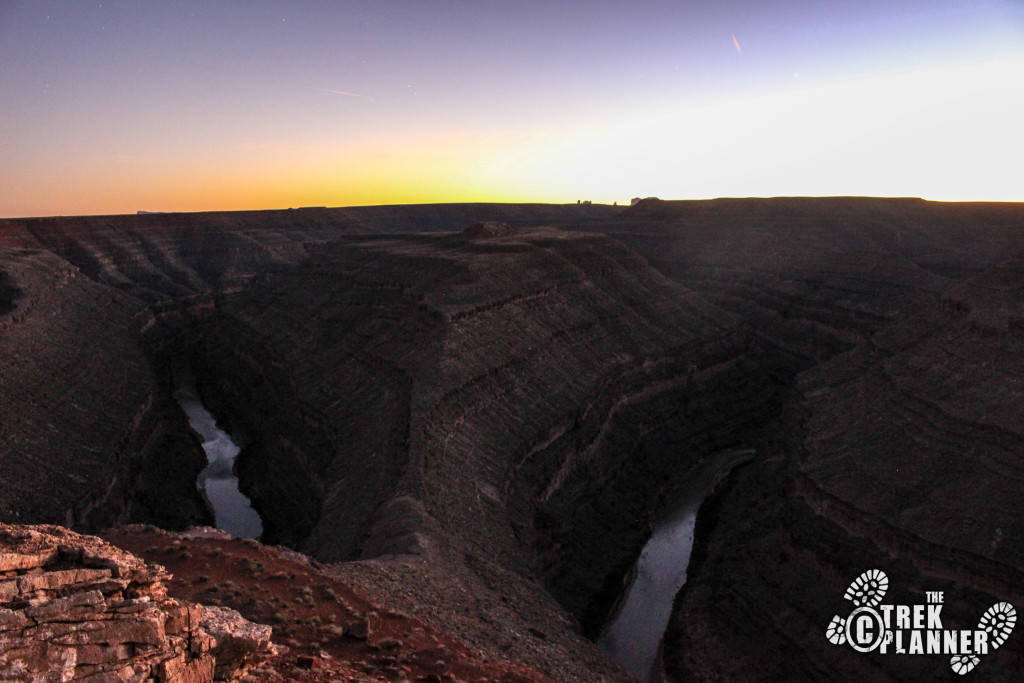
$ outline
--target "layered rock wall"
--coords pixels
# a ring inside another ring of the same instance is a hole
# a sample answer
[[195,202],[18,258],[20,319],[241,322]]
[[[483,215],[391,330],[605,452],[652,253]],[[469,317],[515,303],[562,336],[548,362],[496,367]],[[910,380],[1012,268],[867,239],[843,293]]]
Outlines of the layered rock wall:
[[169,683],[202,683],[218,680],[235,680],[251,657],[269,644],[271,627],[251,624],[232,610],[186,603],[167,597],[166,571],[92,537],[81,536],[56,526],[19,526],[0,524],[0,676],[6,681],[165,681]]
[[160,386],[139,339],[139,319],[146,314],[141,303],[119,291],[93,281],[75,267],[51,253],[35,249],[3,249],[2,260],[7,277],[19,290],[10,311],[0,317],[0,467],[4,484],[0,489],[0,519],[98,526],[128,519],[181,526],[209,519],[195,488],[193,479],[204,464],[203,453],[189,436],[187,424]]
[[644,200],[612,220],[583,222],[576,228],[609,234],[647,258],[652,266],[716,304],[743,317],[778,364],[790,375],[867,340],[878,329],[941,299],[946,288],[954,281],[978,274],[1024,249],[1024,217],[1018,204],[980,203],[948,204],[913,199],[834,198],[719,199],[708,201],[674,201]]
[[[1018,417],[1024,409],[1020,369],[1024,350],[1021,324],[1024,283],[1020,259],[1014,258],[946,288],[934,302],[889,323],[856,348],[801,374],[797,399],[777,424],[771,450],[736,475],[733,483],[703,514],[704,544],[691,563],[687,585],[678,600],[666,648],[670,670],[680,679],[742,678],[756,671],[787,680],[921,679],[940,675],[949,665],[949,656],[866,655],[830,644],[823,629],[835,613],[845,617],[851,607],[841,597],[854,577],[876,567],[889,575],[892,603],[923,604],[926,590],[944,592],[943,628],[977,629],[982,612],[996,603],[1024,604],[1020,507],[1024,438]],[[1014,632],[1005,646],[980,658],[975,672],[986,680],[1016,680],[1024,662],[1020,634]]]
[[[311,261],[230,299],[204,329],[202,358],[212,398],[243,436],[242,472],[271,529],[291,525],[290,539],[324,560],[347,559],[366,553],[429,553],[438,532],[466,553],[502,557],[509,566],[544,575],[562,599],[580,614],[590,608],[590,597],[608,581],[617,584],[646,533],[652,502],[712,450],[738,444],[775,409],[777,389],[735,319],[664,279],[614,241],[546,230],[503,235],[340,239],[313,251]],[[598,489],[624,509],[618,517],[590,499]],[[616,545],[598,543],[613,531]],[[723,386],[734,392],[727,399],[718,397]]]
[[[924,590],[946,590],[948,620],[966,629],[996,599],[1020,604],[1019,495],[1021,286],[1024,216],[1020,206],[847,198],[642,202],[631,209],[475,205],[5,221],[0,224],[0,446],[2,517],[93,526],[132,518],[182,526],[206,515],[193,486],[202,453],[169,398],[170,367],[184,359],[197,373],[204,399],[245,448],[238,461],[242,482],[264,516],[268,536],[330,560],[401,555],[482,581],[499,601],[501,576],[542,582],[588,631],[596,629],[664,497],[708,452],[734,446],[759,449],[701,515],[694,563],[665,648],[669,674],[682,678],[773,676],[787,679],[918,678],[935,674],[927,658],[871,658],[830,645],[823,633],[852,577],[871,567],[884,568],[909,604]],[[1020,650],[1011,642],[979,665],[997,680],[1019,673]],[[460,230],[476,220],[502,221],[461,234],[415,235],[415,230]],[[523,227],[543,221],[604,236]]]

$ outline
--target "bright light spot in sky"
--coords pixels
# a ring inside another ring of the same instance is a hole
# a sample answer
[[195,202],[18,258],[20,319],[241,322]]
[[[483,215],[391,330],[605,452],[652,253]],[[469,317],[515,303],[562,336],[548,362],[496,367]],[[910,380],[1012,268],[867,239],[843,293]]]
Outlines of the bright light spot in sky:
[[508,176],[535,176],[534,192],[553,187],[605,201],[620,198],[625,188],[637,194],[697,198],[724,196],[844,195],[920,196],[936,200],[1024,200],[1024,136],[1020,133],[1024,109],[1024,58],[891,73],[701,106],[681,106],[612,127],[581,131],[567,141],[546,140],[516,160]]

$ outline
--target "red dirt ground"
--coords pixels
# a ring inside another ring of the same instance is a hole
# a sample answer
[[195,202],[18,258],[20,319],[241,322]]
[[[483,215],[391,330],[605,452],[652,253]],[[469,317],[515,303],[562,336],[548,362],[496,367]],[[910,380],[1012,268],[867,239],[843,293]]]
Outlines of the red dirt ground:
[[[149,561],[165,566],[174,576],[168,583],[169,595],[202,604],[229,606],[249,620],[273,626],[272,642],[282,651],[263,655],[255,661],[242,681],[374,681],[552,683],[549,678],[522,664],[491,660],[412,617],[381,608],[340,579],[325,574],[316,562],[290,550],[264,546],[252,540],[223,538],[217,531],[202,537],[195,533],[175,534],[148,527],[131,527],[102,534],[104,539]],[[358,631],[368,624],[369,632],[365,636]]]

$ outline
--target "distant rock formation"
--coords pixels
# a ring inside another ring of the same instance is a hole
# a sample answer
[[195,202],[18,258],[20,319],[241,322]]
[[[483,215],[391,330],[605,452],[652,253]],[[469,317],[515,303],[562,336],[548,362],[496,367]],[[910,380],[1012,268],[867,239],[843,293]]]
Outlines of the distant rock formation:
[[21,526],[0,524],[0,681],[105,681],[187,683],[236,680],[244,671],[248,659],[269,644],[271,627],[249,623],[233,610],[183,602],[167,597],[167,572],[97,538],[80,535],[58,526]]

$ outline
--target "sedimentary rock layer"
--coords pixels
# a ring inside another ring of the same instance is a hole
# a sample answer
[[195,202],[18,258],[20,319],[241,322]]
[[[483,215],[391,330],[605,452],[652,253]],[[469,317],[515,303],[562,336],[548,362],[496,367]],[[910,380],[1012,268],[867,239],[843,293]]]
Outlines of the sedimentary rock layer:
[[96,527],[128,518],[182,526],[209,518],[192,482],[204,462],[178,412],[159,385],[140,342],[139,327],[147,312],[139,300],[96,282],[56,255],[42,250],[6,248],[0,251],[0,266],[17,289],[10,311],[0,318],[0,406],[0,518],[8,521],[55,522]]
[[93,537],[81,536],[58,526],[24,526],[0,524],[0,676],[5,681],[66,681],[89,680],[146,681],[204,683],[237,679],[244,671],[247,660],[270,643],[271,627],[247,623],[236,611],[220,607],[205,607],[167,597],[167,571]]
[[[932,658],[865,655],[829,644],[824,632],[833,615],[850,611],[841,594],[858,573],[877,567],[891,576],[894,602],[916,603],[927,590],[945,591],[944,624],[969,629],[994,601],[1022,604],[1020,535],[1021,383],[1023,208],[1011,205],[835,198],[641,203],[634,207],[472,205],[3,221],[0,225],[0,422],[3,518],[95,525],[135,518],[179,527],[206,516],[193,484],[203,456],[169,397],[171,369],[184,362],[196,373],[203,398],[243,446],[239,476],[264,517],[267,539],[296,546],[325,560],[378,557],[424,592],[444,585],[479,586],[465,623],[486,624],[482,606],[537,592],[539,603],[478,631],[529,657],[516,636],[532,628],[567,644],[573,620],[595,633],[665,496],[708,453],[728,447],[756,447],[759,455],[730,479],[701,514],[690,582],[679,599],[665,652],[668,674],[678,678],[915,679],[937,675],[949,663]],[[1019,638],[982,659],[975,673],[1010,680],[1021,670]],[[559,675],[566,680],[619,676],[597,658]],[[463,233],[413,234],[465,228],[474,221],[492,221]]]
[[[847,616],[854,606],[841,598],[849,584],[864,570],[878,568],[890,575],[890,603],[926,603],[925,591],[944,592],[943,628],[975,629],[984,610],[1003,600],[1020,606],[1023,562],[1018,536],[1024,441],[1018,418],[1024,408],[1020,371],[1023,347],[1021,262],[1012,256],[1021,250],[1024,222],[1013,207],[955,207],[947,215],[908,201],[910,211],[888,216],[888,248],[843,258],[833,271],[837,250],[822,243],[761,272],[746,270],[738,250],[721,252],[703,291],[721,306],[747,310],[752,322],[783,310],[802,310],[805,329],[823,331],[814,347],[831,357],[799,375],[783,416],[774,423],[755,463],[742,468],[701,514],[697,546],[666,645],[669,673],[681,680],[755,679],[814,680],[914,680],[949,675],[949,656],[863,654],[828,642],[824,633],[833,615]],[[990,680],[1016,680],[1023,664],[1018,633],[1005,646],[982,657],[975,674]],[[757,242],[760,218],[726,227],[717,241]],[[793,320],[781,318],[773,330],[787,352],[795,350]],[[869,313],[861,330],[844,323],[843,309]],[[742,295],[729,305],[735,284],[724,285],[722,272],[740,273]],[[792,263],[819,261],[809,287]],[[826,342],[850,331],[848,351]],[[784,287],[800,294],[784,302],[776,294]],[[661,207],[662,220],[673,221],[671,207]],[[805,222],[807,242],[817,231]],[[906,227],[907,214],[919,222]],[[817,313],[808,302],[822,302]]]
[[527,230],[499,237],[450,236],[340,239],[312,251],[310,261],[232,298],[204,325],[193,363],[208,380],[206,391],[246,444],[241,472],[269,531],[322,559],[337,560],[390,553],[498,556],[505,566],[540,575],[575,614],[598,623],[613,594],[592,600],[606,583],[617,584],[647,532],[653,500],[709,452],[749,439],[775,407],[777,388],[738,327],[738,321],[657,274],[611,239],[547,230]]
[[648,259],[652,266],[718,305],[743,317],[779,363],[791,359],[793,369],[803,369],[864,341],[888,322],[900,319],[937,300],[950,283],[980,273],[1024,249],[1024,211],[1019,204],[981,203],[948,204],[912,199],[823,198],[721,199],[706,201],[675,201],[645,200],[615,218],[581,223],[576,229],[597,231],[614,237]]
[[214,311],[221,298],[308,258],[307,247],[353,231],[404,231],[464,227],[469,219],[502,219],[515,224],[559,216],[563,218],[607,215],[611,207],[531,205],[466,205],[400,207],[13,219],[0,221],[0,416],[0,468],[10,486],[0,493],[0,519],[59,522],[97,527],[115,520],[151,521],[174,527],[211,519],[190,483],[204,458],[169,396],[170,366],[189,344],[191,324]]

